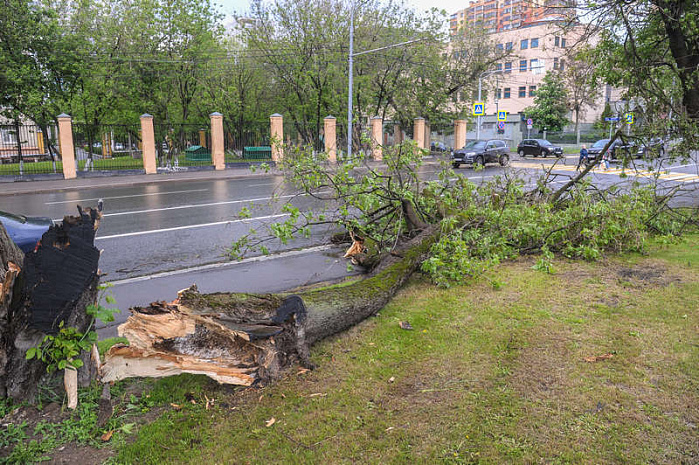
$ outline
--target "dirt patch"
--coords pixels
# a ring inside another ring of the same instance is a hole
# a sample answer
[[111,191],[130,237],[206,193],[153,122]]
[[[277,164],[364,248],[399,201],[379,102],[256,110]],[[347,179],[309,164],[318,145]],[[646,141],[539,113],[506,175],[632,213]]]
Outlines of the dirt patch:
[[682,282],[681,278],[669,272],[667,268],[662,264],[658,262],[646,262],[632,267],[622,267],[616,270],[616,274],[619,279],[629,282],[636,286],[655,286],[664,287],[674,283]]
[[70,443],[62,446],[56,449],[49,461],[43,463],[54,465],[72,465],[76,464],[85,465],[98,465],[102,463],[115,454],[111,449],[105,448],[100,449],[92,447],[79,445]]

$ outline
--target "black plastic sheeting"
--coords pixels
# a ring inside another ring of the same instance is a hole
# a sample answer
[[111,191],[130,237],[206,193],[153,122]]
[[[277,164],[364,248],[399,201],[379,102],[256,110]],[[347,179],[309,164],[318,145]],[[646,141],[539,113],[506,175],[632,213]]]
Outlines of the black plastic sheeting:
[[84,213],[78,206],[80,217],[66,217],[61,225],[53,226],[43,235],[40,244],[35,251],[25,255],[24,265],[25,277],[25,289],[30,317],[30,326],[48,334],[57,334],[60,322],[68,319],[82,293],[88,288],[97,275],[100,252],[93,246],[95,234],[94,226],[98,213],[94,209]]

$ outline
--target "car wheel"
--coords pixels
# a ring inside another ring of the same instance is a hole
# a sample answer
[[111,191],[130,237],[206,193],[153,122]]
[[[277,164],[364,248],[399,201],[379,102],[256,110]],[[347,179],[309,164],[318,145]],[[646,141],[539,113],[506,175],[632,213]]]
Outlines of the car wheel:
[[525,156],[525,154],[524,150],[519,150],[518,155],[522,158],[526,157]]
[[458,169],[460,165],[459,163],[452,163],[452,165],[454,169]]
[[474,168],[477,164],[477,166],[484,167],[484,158],[481,156],[477,156],[474,161]]
[[544,158],[548,157],[547,156],[547,151],[543,150],[541,152],[541,156]]
[[499,161],[500,165],[504,167],[509,165],[509,155],[507,154],[502,154],[499,159]]

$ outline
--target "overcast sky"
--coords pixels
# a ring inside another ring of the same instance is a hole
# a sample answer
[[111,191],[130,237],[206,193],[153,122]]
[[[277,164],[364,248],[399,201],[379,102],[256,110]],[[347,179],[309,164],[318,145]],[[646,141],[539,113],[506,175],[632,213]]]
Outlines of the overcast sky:
[[[468,0],[406,0],[407,3],[419,11],[429,10],[434,7],[446,10],[449,15],[468,6]],[[211,0],[221,6],[221,12],[227,15],[231,15],[234,13],[244,13],[249,11],[250,0]]]

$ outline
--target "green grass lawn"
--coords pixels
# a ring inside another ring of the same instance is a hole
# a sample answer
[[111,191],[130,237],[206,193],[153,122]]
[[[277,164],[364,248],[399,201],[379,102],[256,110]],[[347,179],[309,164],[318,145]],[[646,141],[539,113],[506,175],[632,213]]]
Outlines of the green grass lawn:
[[[205,377],[185,375],[158,380],[130,380],[111,387],[116,410],[106,428],[95,427],[97,387],[81,395],[81,410],[58,427],[41,426],[41,438],[20,423],[0,433],[0,461],[15,444],[23,444],[12,454],[16,463],[27,463],[31,457],[50,456],[65,463],[98,463],[106,457],[114,464],[227,464],[232,463],[335,464],[536,463],[557,464],[696,463],[699,456],[699,235],[693,235],[677,245],[652,244],[649,255],[627,255],[593,263],[554,259],[555,275],[534,271],[535,257],[502,264],[480,279],[446,290],[438,289],[416,276],[378,316],[313,347],[312,358],[319,368],[310,372],[298,368],[271,386],[259,388],[222,387]],[[414,330],[401,330],[399,322],[409,321]],[[2,403],[3,416],[13,408]],[[108,443],[99,438],[111,431]]]
[[[312,355],[319,368],[312,372],[298,371],[268,388],[234,391],[197,377],[181,377],[159,382],[178,387],[168,401],[184,408],[170,411],[138,431],[134,441],[120,447],[113,463],[321,463],[694,463],[699,457],[697,426],[699,422],[699,236],[693,236],[682,244],[656,248],[650,256],[631,255],[595,263],[555,261],[556,273],[550,276],[533,270],[534,258],[501,265],[486,278],[445,291],[416,278],[376,317],[313,348]],[[197,404],[186,403],[185,390],[196,389]],[[205,410],[202,395],[215,399],[214,408]],[[399,328],[399,321],[410,321],[413,331]],[[611,357],[587,362],[609,353]]]

